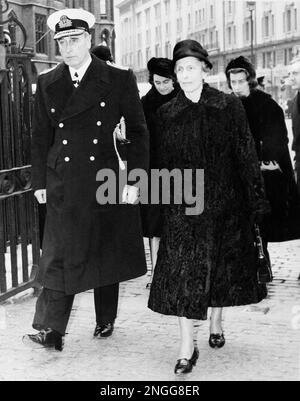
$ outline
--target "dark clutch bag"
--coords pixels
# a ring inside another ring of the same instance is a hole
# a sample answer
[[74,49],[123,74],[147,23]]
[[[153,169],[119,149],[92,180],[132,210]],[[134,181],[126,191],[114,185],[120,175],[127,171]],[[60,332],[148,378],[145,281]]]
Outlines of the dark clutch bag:
[[267,257],[265,256],[263,248],[263,244],[260,232],[259,226],[255,224],[255,242],[257,253],[257,276],[259,284],[264,284],[271,283],[273,280],[273,276],[271,266],[269,261]]

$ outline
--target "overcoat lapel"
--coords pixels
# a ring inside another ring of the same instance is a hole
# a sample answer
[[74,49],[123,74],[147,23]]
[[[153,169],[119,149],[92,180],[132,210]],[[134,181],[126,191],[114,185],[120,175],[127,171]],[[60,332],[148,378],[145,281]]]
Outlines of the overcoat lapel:
[[75,88],[72,82],[68,67],[63,63],[58,66],[55,72],[54,79],[50,82],[46,88],[46,92],[49,98],[49,101],[52,107],[56,109],[57,113],[56,116],[61,116],[65,108],[70,99]]
[[52,100],[53,104],[60,113],[60,121],[63,121],[81,113],[92,107],[97,103],[103,101],[111,89],[110,71],[108,65],[94,57],[78,88],[76,90],[72,83],[68,67],[64,64],[58,67],[57,73],[54,79],[47,88],[47,93]]

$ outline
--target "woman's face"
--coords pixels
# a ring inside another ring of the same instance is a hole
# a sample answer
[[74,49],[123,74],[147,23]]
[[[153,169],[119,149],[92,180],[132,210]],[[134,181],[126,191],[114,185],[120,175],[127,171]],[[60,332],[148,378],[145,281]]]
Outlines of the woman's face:
[[233,93],[238,97],[248,97],[250,94],[250,90],[249,83],[247,79],[247,76],[245,72],[239,72],[237,73],[230,73],[230,82],[232,89]]
[[160,94],[165,96],[166,95],[170,94],[174,89],[174,84],[172,79],[168,78],[155,74],[154,73],[153,79],[154,85],[157,90]]
[[175,70],[177,77],[179,83],[182,90],[186,93],[192,93],[200,89],[203,85],[204,73],[203,69],[203,65],[201,61],[194,57],[188,57],[181,59],[176,62]]

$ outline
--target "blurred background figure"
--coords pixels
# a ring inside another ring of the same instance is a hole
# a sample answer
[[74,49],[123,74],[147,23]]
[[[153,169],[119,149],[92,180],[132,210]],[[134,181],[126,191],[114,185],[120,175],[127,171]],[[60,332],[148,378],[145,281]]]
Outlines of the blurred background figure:
[[226,69],[226,75],[229,87],[236,96],[240,98],[246,111],[250,129],[254,138],[259,159],[265,183],[267,197],[271,205],[271,214],[264,217],[261,226],[262,235],[264,242],[265,252],[268,256],[267,246],[269,242],[281,242],[300,239],[300,203],[295,181],[292,164],[288,147],[288,134],[286,126],[284,113],[281,107],[274,101],[270,95],[258,89],[255,68],[247,58],[241,56],[230,61]]
[[265,91],[265,84],[264,82],[265,76],[260,76],[262,77],[257,78],[257,85],[258,83],[257,89],[259,89],[263,91]]
[[293,135],[293,144],[292,149],[295,153],[295,169],[297,180],[297,186],[300,195],[300,58],[297,58],[292,61],[290,68],[290,81],[292,85],[293,89],[297,89],[297,94],[294,99],[290,101],[290,110],[292,119]]
[[92,47],[91,53],[95,55],[98,58],[104,61],[107,61],[113,63],[114,61],[110,50],[107,46],[101,45],[97,46],[96,45],[93,49]]
[[[142,102],[150,137],[150,169],[158,168],[157,157],[160,138],[161,134],[157,128],[157,110],[164,104],[168,102],[178,94],[179,87],[176,83],[176,79],[173,71],[172,61],[166,58],[152,58],[148,63],[147,67],[149,72],[149,82],[152,86],[148,93],[142,98]],[[152,267],[151,279],[147,286],[149,288],[151,284],[153,271],[156,264],[159,245],[159,239],[161,235],[162,225],[161,211],[159,205],[151,205],[149,201],[149,205],[141,205],[141,212],[144,237],[149,238],[150,242],[150,248]],[[149,184],[149,196],[151,193],[151,187]]]

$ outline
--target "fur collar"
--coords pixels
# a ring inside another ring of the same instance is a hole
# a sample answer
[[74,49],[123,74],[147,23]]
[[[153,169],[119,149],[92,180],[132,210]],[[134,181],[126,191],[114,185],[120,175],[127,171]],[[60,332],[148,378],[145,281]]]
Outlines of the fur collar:
[[228,97],[231,96],[224,93],[216,89],[211,87],[207,84],[204,84],[202,93],[200,99],[198,103],[194,103],[185,96],[184,92],[181,89],[178,94],[168,105],[168,110],[167,112],[170,118],[176,118],[188,109],[188,108],[193,107],[200,105],[206,105],[204,106],[222,110],[226,108],[228,104]]

